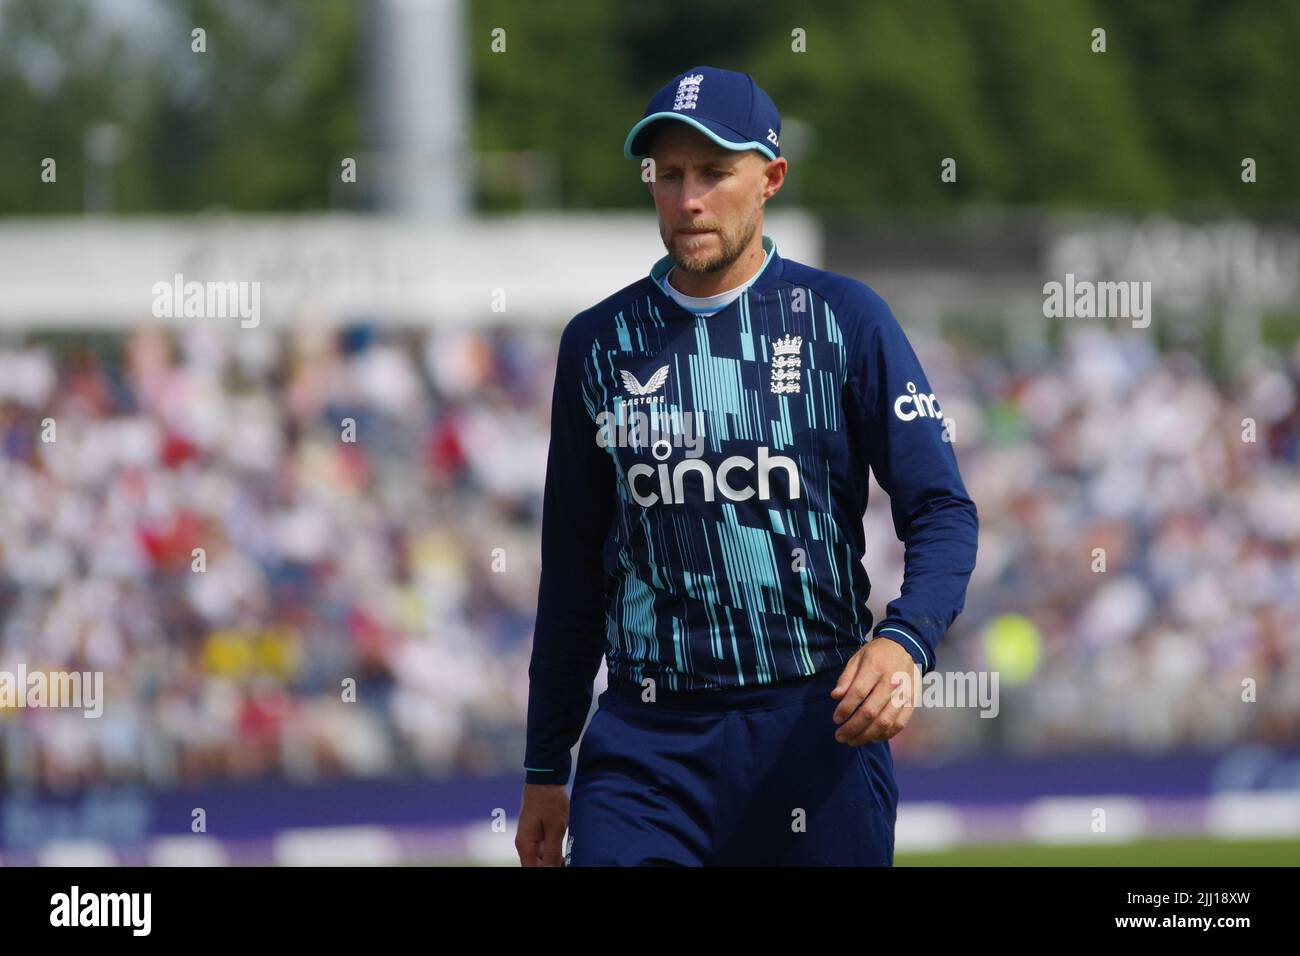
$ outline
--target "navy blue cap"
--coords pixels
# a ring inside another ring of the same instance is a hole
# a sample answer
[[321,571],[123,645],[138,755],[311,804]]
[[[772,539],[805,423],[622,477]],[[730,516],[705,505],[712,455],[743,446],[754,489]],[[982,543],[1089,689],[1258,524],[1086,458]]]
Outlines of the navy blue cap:
[[644,117],[633,126],[625,141],[624,156],[632,160],[647,155],[650,139],[660,123],[673,120],[684,122],[694,127],[722,147],[734,150],[758,150],[770,159],[779,158],[780,115],[773,101],[748,74],[706,66],[698,66],[680,74],[654,94],[646,109]]

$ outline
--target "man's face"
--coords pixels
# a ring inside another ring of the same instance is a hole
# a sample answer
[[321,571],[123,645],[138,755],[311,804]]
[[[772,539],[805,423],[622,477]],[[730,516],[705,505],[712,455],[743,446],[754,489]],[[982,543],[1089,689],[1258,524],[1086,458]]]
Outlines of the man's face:
[[780,188],[787,161],[781,158],[771,162],[754,150],[739,152],[720,147],[699,131],[681,122],[663,123],[650,141],[649,154],[654,161],[655,180],[647,184],[656,204],[661,238],[673,262],[684,272],[706,274],[726,269],[747,249],[761,226],[764,202]]

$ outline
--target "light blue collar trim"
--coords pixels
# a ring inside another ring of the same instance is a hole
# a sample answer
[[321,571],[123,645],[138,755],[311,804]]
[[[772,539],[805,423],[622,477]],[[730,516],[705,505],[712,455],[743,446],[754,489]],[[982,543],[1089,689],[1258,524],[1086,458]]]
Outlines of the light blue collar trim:
[[[666,255],[655,262],[650,271],[650,276],[665,293],[671,297],[671,293],[665,288],[666,281],[665,277],[675,264],[670,255]],[[775,241],[766,235],[762,235],[761,244],[766,251],[766,256],[760,269],[745,284],[745,288],[757,281],[763,274],[767,268],[776,249]],[[691,309],[687,311],[710,313],[719,310],[715,309],[696,310]]]

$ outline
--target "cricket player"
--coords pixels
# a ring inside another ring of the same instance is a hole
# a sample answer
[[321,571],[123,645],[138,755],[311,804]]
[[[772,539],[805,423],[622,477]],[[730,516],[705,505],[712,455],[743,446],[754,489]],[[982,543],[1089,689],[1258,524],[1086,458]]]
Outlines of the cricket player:
[[[898,793],[888,740],[907,725],[922,675],[934,669],[938,642],[962,609],[976,554],[979,517],[961,479],[939,401],[906,336],[884,301],[864,283],[781,257],[763,228],[764,204],[781,188],[788,164],[780,151],[781,121],[774,102],[747,74],[700,65],[676,77],[656,93],[625,141],[625,157],[641,160],[667,252],[646,275],[568,321],[559,345],[543,506],[541,579],[530,676],[524,788],[516,844],[523,865],[892,865]],[[865,605],[871,586],[862,563],[869,468],[890,498],[894,527],[906,550],[901,594],[878,623]],[[569,799],[570,751],[582,732],[603,654],[609,682],[582,740]]]

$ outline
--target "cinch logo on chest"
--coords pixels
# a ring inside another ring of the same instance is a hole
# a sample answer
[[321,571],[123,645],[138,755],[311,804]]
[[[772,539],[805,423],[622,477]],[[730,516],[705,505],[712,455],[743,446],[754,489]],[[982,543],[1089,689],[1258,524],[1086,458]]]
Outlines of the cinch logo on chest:
[[[683,504],[686,500],[685,478],[688,473],[698,473],[704,501],[715,502],[715,486],[727,500],[744,501],[756,495],[759,500],[769,500],[772,496],[770,473],[775,469],[785,470],[788,493],[787,500],[800,499],[800,478],[796,461],[786,456],[770,456],[768,446],[757,447],[757,462],[745,456],[735,455],[726,458],[717,466],[716,473],[708,463],[698,458],[684,458],[671,469],[663,459],[671,455],[672,448],[666,442],[654,447],[653,455],[662,462],[656,468],[644,463],[633,464],[627,471],[627,484],[632,497],[645,508],[661,502],[667,505]],[[730,475],[734,470],[749,471],[757,466],[757,490],[748,484],[738,488],[732,485]],[[638,478],[653,477],[657,472],[659,493],[643,494],[637,487]],[[658,454],[661,446],[665,449],[664,456]]]

